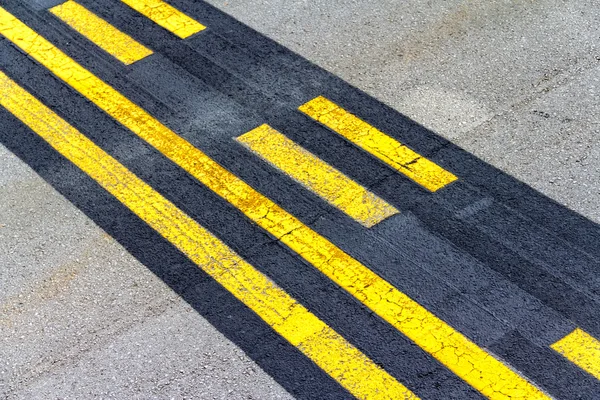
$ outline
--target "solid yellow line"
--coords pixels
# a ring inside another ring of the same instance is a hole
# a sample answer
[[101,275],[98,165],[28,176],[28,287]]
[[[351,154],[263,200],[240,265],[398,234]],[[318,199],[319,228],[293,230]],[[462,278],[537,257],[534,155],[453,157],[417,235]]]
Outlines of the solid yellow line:
[[184,39],[205,29],[205,26],[196,21],[162,0],[120,0],[130,7],[148,18],[157,24],[179,37]]
[[140,60],[153,52],[126,34],[122,32],[74,1],[70,0],[62,4],[51,8],[50,11],[73,29],[122,62],[128,65]]
[[264,124],[237,138],[236,140],[273,165],[366,227],[371,227],[390,216],[398,213],[397,209],[301,147],[268,125]]
[[322,321],[204,228],[132,173],[0,71],[0,104],[22,121],[60,153],[87,174],[218,282],[257,314],[277,332],[323,369],[356,397],[366,399],[417,398],[411,392]]
[[336,132],[369,153],[378,158],[393,168],[429,190],[434,192],[459,178],[434,163],[418,154],[404,145],[355,116],[324,97],[320,96],[299,107],[299,110]]
[[380,316],[394,326],[418,345],[483,394],[493,399],[504,399],[509,393],[516,398],[547,399],[545,395],[526,380],[407,296],[286,211],[254,189],[158,121],[142,109],[78,64],[34,31],[0,7],[0,32],[8,39],[115,119],[147,142],[202,183],[236,207],[249,218],[278,239]]
[[579,328],[577,328],[562,339],[551,345],[551,348],[558,352],[570,361],[598,379],[600,379],[600,342],[596,339]]

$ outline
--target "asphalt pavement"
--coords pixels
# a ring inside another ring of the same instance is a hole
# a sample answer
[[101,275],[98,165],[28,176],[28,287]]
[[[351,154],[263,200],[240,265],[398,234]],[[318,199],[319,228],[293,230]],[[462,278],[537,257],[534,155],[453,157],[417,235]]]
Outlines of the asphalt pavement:
[[[600,397],[600,131],[600,6],[588,1],[333,1],[169,1],[183,15],[165,18],[162,2],[141,0],[66,2],[49,0],[1,1],[0,21],[0,122],[0,397],[10,399],[150,398],[257,399],[421,398],[425,399],[510,398],[594,399]],[[116,31],[97,36],[84,28],[97,23]]]

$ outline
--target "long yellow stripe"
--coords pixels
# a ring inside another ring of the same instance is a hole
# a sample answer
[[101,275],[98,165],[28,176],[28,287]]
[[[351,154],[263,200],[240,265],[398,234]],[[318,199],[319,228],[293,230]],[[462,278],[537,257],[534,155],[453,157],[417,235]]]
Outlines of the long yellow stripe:
[[205,29],[205,26],[191,18],[162,0],[120,0],[130,7],[148,18],[160,26],[166,29],[180,38],[184,39]]
[[7,77],[4,73],[0,72],[0,104],[13,114],[45,140],[57,151],[76,165],[160,234],[264,320],[276,331],[318,365],[355,396],[364,399],[376,399],[417,398],[411,392],[327,325],[196,222],[141,180],[70,125]]
[[492,399],[504,399],[505,395],[512,394],[514,398],[547,398],[543,393],[498,360],[404,294],[283,209],[218,164],[208,156],[172,131],[135,104],[85,69],[27,26],[0,7],[0,32],[7,38],[123,125],[127,127],[209,188],[228,201],[261,227],[269,232],[372,310],[395,327],[455,373],[482,393]]
[[237,138],[237,141],[243,144],[255,153],[321,197],[353,218],[366,227],[371,227],[390,216],[398,213],[397,209],[301,147],[268,125],[264,124]]
[[599,341],[579,328],[576,328],[574,331],[555,343],[551,345],[551,348],[558,352],[570,361],[598,379],[600,379],[600,341]]
[[140,60],[153,53],[152,51],[108,23],[74,1],[70,0],[62,4],[51,8],[50,11],[73,29],[122,62],[128,65]]
[[320,96],[299,107],[299,110],[336,132],[350,141],[429,190],[434,192],[459,178],[445,170],[436,164],[418,154],[404,145],[348,112],[326,98]]

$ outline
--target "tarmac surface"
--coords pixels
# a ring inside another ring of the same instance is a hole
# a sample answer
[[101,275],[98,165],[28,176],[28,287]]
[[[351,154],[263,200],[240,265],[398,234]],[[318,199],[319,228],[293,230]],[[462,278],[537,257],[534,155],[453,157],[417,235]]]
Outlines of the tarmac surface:
[[[52,8],[64,2],[51,0],[1,1],[0,21],[0,122],[0,399],[141,398],[260,399],[420,398],[427,399],[517,398],[596,399],[600,392],[600,287],[600,82],[600,6],[588,1],[495,1],[397,2],[169,1],[174,7],[206,27],[183,38],[133,7],[142,1],[79,0],[80,4],[152,52],[126,65],[73,29],[81,9],[68,21]],[[376,146],[357,139],[346,125],[311,117],[307,104],[322,95],[370,125],[364,132]],[[47,144],[69,130],[62,120],[91,140],[83,157],[70,144]],[[381,155],[400,142],[421,155],[420,161],[397,166]],[[28,46],[27,37],[38,34],[73,59],[67,62],[46,46]],[[81,84],[65,71],[93,74],[109,86]],[[282,145],[258,146],[277,133],[264,127],[265,123],[289,139]],[[223,166],[197,172],[193,159]],[[426,181],[409,172],[423,161]],[[288,304],[299,313],[278,319]],[[245,190],[253,204],[238,199],[236,190]],[[40,108],[17,88],[21,87],[46,107]],[[109,183],[103,168],[125,183]],[[294,221],[283,230],[271,221]],[[267,206],[266,220],[253,207]],[[188,152],[169,151],[172,142]],[[133,54],[135,46],[130,43],[122,52]],[[236,289],[243,276],[250,284]]]

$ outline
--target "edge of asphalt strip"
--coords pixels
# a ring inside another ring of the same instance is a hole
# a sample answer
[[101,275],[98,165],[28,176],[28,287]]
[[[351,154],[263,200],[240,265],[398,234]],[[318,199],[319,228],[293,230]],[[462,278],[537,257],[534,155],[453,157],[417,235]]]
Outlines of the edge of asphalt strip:
[[[283,60],[294,58],[292,65],[298,66],[296,74],[302,77],[314,74],[318,78],[306,79],[313,87],[302,88],[303,93],[297,94],[300,89],[296,89],[295,97],[285,102],[275,93],[271,96],[259,93],[265,87],[248,87],[244,80],[229,73],[225,67],[221,69],[223,84],[213,89],[240,103],[239,112],[246,118],[244,107],[255,104],[252,114],[256,119],[262,117],[296,141],[301,143],[327,161],[385,198],[389,199],[402,210],[403,215],[386,221],[375,228],[372,233],[361,231],[349,221],[324,204],[314,207],[321,201],[304,194],[307,199],[295,206],[291,204],[298,201],[296,194],[301,192],[291,183],[284,189],[277,189],[279,181],[269,185],[263,183],[269,170],[264,167],[261,174],[255,170],[248,171],[250,157],[239,150],[226,151],[224,143],[234,147],[229,137],[216,138],[213,149],[207,149],[209,143],[196,132],[194,136],[202,148],[212,155],[227,168],[306,221],[314,221],[315,228],[337,243],[353,243],[342,248],[360,260],[372,256],[372,252],[353,245],[357,243],[365,243],[365,239],[372,241],[382,241],[393,247],[399,247],[398,254],[386,253],[397,258],[406,254],[408,250],[397,238],[407,232],[434,238],[437,249],[443,249],[442,254],[450,254],[486,274],[492,279],[504,279],[500,283],[515,291],[515,284],[522,288],[521,296],[529,301],[535,301],[528,293],[545,303],[548,307],[558,311],[597,337],[600,333],[597,321],[596,292],[592,286],[580,291],[547,271],[553,267],[553,255],[540,261],[540,254],[535,254],[535,248],[519,247],[504,240],[502,234],[510,234],[510,226],[501,225],[494,227],[493,223],[508,213],[512,219],[528,221],[534,219],[544,227],[540,230],[531,229],[521,234],[531,238],[530,244],[542,239],[559,255],[563,252],[576,255],[579,265],[584,262],[597,262],[597,248],[587,243],[590,236],[598,238],[598,226],[546,198],[538,193],[460,150],[430,132],[408,120],[334,77],[311,65],[294,54],[254,32],[241,38],[239,31],[248,33],[248,28],[203,3],[188,4],[177,2],[178,7],[202,21],[211,21],[208,34],[213,35],[213,41],[225,40],[210,30],[228,34],[226,45],[243,39],[245,48],[237,51],[245,55],[257,49],[270,56],[267,60],[277,59],[279,64],[289,65]],[[370,121],[410,146],[459,175],[462,181],[439,193],[443,199],[433,199],[430,194],[422,191],[406,180],[389,174],[383,167],[325,131],[314,124],[307,130],[307,122],[289,105],[309,97],[305,94],[325,94],[359,115],[367,115]],[[505,334],[500,338],[496,337],[488,338],[492,351],[507,359],[530,377],[539,382],[551,393],[564,398],[576,395],[563,390],[573,381],[581,382],[579,394],[584,394],[598,387],[596,382],[547,348],[540,353],[539,344],[556,340],[572,327],[568,322],[556,321],[562,317],[548,308],[546,317],[557,325],[555,331],[540,339],[539,343],[533,344],[535,330],[533,326],[525,339],[520,332],[505,329]],[[74,178],[79,174],[73,171],[68,174],[78,185],[59,182],[65,169],[69,170],[59,158],[47,150],[41,160],[35,160],[25,154],[24,147],[39,154],[45,153],[37,148],[43,144],[23,145],[15,138],[3,138],[3,142],[54,186],[110,233],[141,261],[185,297],[189,287],[182,290],[179,277],[148,260],[149,256],[135,247],[139,246],[147,250],[154,242],[154,238],[141,246],[128,236],[132,230],[126,227],[140,225],[132,222],[132,217],[124,209],[117,213],[123,215],[123,221],[103,215],[95,207],[104,203],[111,210],[123,208],[106,199],[90,203],[89,199],[81,199],[79,184],[90,187],[95,197],[103,198],[92,182],[83,183],[83,177]],[[56,31],[59,24],[44,14],[43,19],[51,26],[42,33],[60,47],[69,48],[69,54],[160,119],[173,126],[185,124],[179,111],[168,109],[172,106],[155,93],[146,94],[136,86],[144,75],[132,71],[119,70],[112,64],[100,61],[81,40],[74,40]],[[298,384],[291,383],[290,367],[280,369],[282,361],[256,352],[270,353],[269,346],[257,344],[269,329],[262,328],[261,335],[253,336],[244,329],[245,335],[251,335],[254,343],[240,346],[264,368],[294,394],[302,398],[309,398],[316,393],[332,393],[332,382],[326,382],[328,377],[316,379],[322,382],[300,389]],[[173,44],[175,50],[166,51],[167,57],[159,60],[158,64],[174,62],[201,81],[207,83],[214,82],[215,75],[207,75],[205,66],[216,67],[213,61],[206,58],[200,63],[202,57],[196,52],[205,34],[201,33],[192,40],[191,49],[186,46]],[[197,218],[210,229],[215,229],[222,224],[227,227],[218,234],[228,243],[243,243],[251,235],[263,237],[245,253],[240,249],[241,254],[252,259],[260,259],[263,243],[273,247],[268,238],[253,228],[237,229],[242,224],[235,218],[226,224],[210,215]],[[184,176],[163,163],[159,170],[165,172],[162,178],[150,177],[146,179],[155,187],[165,186],[165,190],[159,190],[164,193],[176,188],[158,180],[167,181],[176,175],[179,187],[172,196],[177,199],[176,204],[190,204],[191,190],[198,190],[198,185],[188,182]],[[376,271],[461,331],[469,334],[469,322],[454,321],[451,316],[455,311],[440,311],[429,301],[418,297],[418,291],[413,294],[399,276],[395,276],[388,260],[388,264],[381,264],[381,269]],[[235,336],[234,342],[246,344],[246,339],[240,339],[236,328],[229,328],[233,323],[215,315],[198,301],[196,292],[188,296],[194,307],[205,317],[207,313],[222,332],[231,329],[228,336]],[[125,18],[119,23],[118,18],[126,13],[118,12],[107,18],[119,28],[135,37],[140,37],[140,33],[154,31],[138,21],[133,23]],[[287,349],[285,359],[293,359],[292,365],[296,368],[302,364],[302,370],[292,372],[301,375],[292,377],[295,382],[309,382],[323,373],[312,375],[316,372],[305,365],[310,363],[297,361],[302,357],[293,357],[294,349]],[[333,286],[319,282],[319,277],[315,277],[314,290],[321,290],[330,295],[341,299],[335,301],[347,308],[353,301],[335,292]],[[426,393],[427,380],[418,374],[426,374],[432,372],[425,368],[412,373],[413,384],[423,387],[415,393],[435,397],[434,393]],[[300,300],[310,302],[310,290],[302,294],[303,288],[289,289],[294,286],[292,282],[282,283],[285,278],[279,271],[282,286]],[[211,200],[197,198],[196,212],[189,206],[190,215],[198,214],[200,208],[220,201],[207,190],[203,195]],[[121,160],[142,178],[145,167],[138,164],[144,157],[129,155],[131,159]],[[458,277],[447,273],[445,278],[440,269],[436,271],[429,267],[429,271],[437,278],[448,283],[450,287],[457,287]],[[281,250],[277,249],[270,267],[269,276],[276,276],[278,272],[277,264],[281,261]],[[480,305],[485,296],[475,299],[476,293],[464,293],[469,289],[460,287],[459,292]],[[35,82],[25,82],[26,74],[13,67],[12,76],[19,75],[24,84],[35,87]],[[80,2],[101,15],[102,1],[95,6],[88,0]],[[251,313],[238,310],[252,327],[262,325],[246,315]],[[246,71],[264,71],[267,67],[257,61]],[[550,370],[543,371],[542,366],[553,366],[551,370],[559,367],[564,372],[559,378]],[[371,325],[386,338],[391,334],[371,320]],[[502,183],[498,188],[483,181],[491,176],[495,176],[496,180]],[[429,259],[423,260],[423,254],[413,254],[412,259],[428,265]],[[367,166],[360,175],[352,166],[359,163]],[[301,263],[287,256],[286,263],[302,268]],[[231,61],[213,55],[214,60],[228,66]],[[270,340],[285,348],[285,341],[271,336]],[[334,307],[328,311],[323,311],[323,315],[339,313],[339,308]],[[509,316],[498,316],[498,310],[489,312],[505,322]],[[81,123],[87,133],[93,131],[87,121]],[[409,351],[404,343],[395,350],[400,353]],[[467,396],[462,391],[468,386],[458,384],[460,397]],[[182,267],[182,275],[199,275]],[[314,134],[316,130],[322,140],[315,140],[306,134]],[[72,110],[64,114],[72,113],[68,120],[75,120],[77,112]],[[285,84],[281,84],[273,90],[285,92]],[[203,276],[202,285],[210,286],[210,280]],[[99,134],[93,140],[105,147]],[[145,148],[146,155],[153,152],[139,142],[138,147]],[[351,326],[338,329],[344,336]],[[473,243],[472,236],[482,237],[481,242]],[[113,136],[112,130],[121,129],[114,122],[109,136]],[[245,128],[247,124],[253,125],[245,120],[238,125]],[[128,135],[122,128],[118,139]],[[126,82],[125,75],[134,81],[133,85]],[[38,69],[37,75],[51,75]],[[479,228],[487,224],[491,226],[487,231]],[[441,297],[438,304],[446,303],[447,298]],[[160,42],[169,43],[167,38],[158,38]],[[219,293],[218,298],[228,297],[226,293]],[[255,263],[261,265],[270,263],[266,260]],[[45,28],[40,25],[35,28],[42,32]],[[144,236],[154,236],[145,229]],[[453,381],[454,377],[449,374],[446,380]],[[347,155],[343,156],[336,155],[340,150]],[[359,307],[354,307],[353,312],[360,313]],[[437,375],[443,368],[435,367]],[[177,259],[174,251],[170,249],[170,254]],[[183,50],[187,57],[179,58]],[[483,304],[484,309],[489,310],[490,305]],[[471,256],[467,258],[460,252],[465,252]],[[528,213],[531,206],[536,213]],[[212,223],[203,221],[212,217]],[[159,94],[164,88],[156,87]],[[349,229],[340,229],[340,222],[345,227]],[[148,254],[157,255],[156,249]],[[378,264],[366,260],[368,265]],[[565,231],[555,231],[561,226]],[[207,296],[202,296],[202,301],[208,300]],[[436,265],[443,265],[438,258]],[[245,319],[241,326],[248,326]],[[396,367],[389,371],[396,374]],[[4,49],[7,41],[1,41]],[[219,291],[213,287],[209,292]],[[152,33],[158,37],[163,33]],[[479,340],[486,341],[484,335]],[[331,149],[327,153],[322,149]],[[444,395],[450,394],[444,389]],[[577,229],[570,229],[572,224]],[[348,339],[355,339],[349,334]],[[72,96],[66,95],[62,100]],[[236,212],[232,209],[228,214]],[[176,102],[183,99],[175,98]],[[225,302],[231,304],[234,300]],[[437,380],[442,379],[438,374]],[[32,71],[37,68],[31,66]],[[294,189],[288,192],[289,187]],[[557,263],[563,260],[558,258]],[[422,145],[424,141],[425,152]]]

